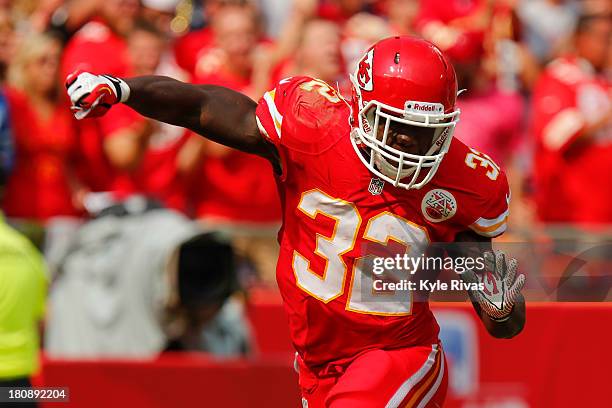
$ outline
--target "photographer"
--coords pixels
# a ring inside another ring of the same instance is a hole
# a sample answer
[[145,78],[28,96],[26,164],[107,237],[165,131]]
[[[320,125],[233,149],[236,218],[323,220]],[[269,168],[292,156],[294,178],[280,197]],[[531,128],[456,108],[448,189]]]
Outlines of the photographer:
[[81,228],[59,263],[50,292],[50,313],[46,329],[46,352],[53,358],[140,358],[153,357],[166,349],[201,350],[204,341],[201,337],[206,324],[214,320],[230,295],[236,290],[232,248],[212,234],[204,233],[196,223],[176,212],[163,209],[139,196],[134,197],[108,208]]

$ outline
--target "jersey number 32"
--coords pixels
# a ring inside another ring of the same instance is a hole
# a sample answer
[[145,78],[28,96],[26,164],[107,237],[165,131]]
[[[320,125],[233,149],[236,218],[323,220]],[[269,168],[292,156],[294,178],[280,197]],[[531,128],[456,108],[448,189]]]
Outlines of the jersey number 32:
[[[308,217],[314,220],[319,214],[332,219],[335,224],[330,237],[317,233],[314,253],[325,260],[325,269],[322,274],[314,272],[306,255],[294,250],[292,265],[298,287],[310,295],[323,302],[328,303],[344,294],[346,281],[349,270],[343,256],[354,249],[359,238],[358,234],[363,223],[367,222],[361,237],[366,248],[368,243],[386,245],[392,240],[404,246],[409,256],[420,256],[430,241],[427,232],[424,227],[415,224],[397,215],[384,211],[367,220],[363,220],[355,205],[345,200],[334,198],[319,190],[315,189],[303,193],[297,208]],[[356,259],[350,272],[350,284],[345,309],[352,312],[379,315],[410,315],[412,307],[412,299],[409,291],[400,291],[373,293],[373,281],[378,278],[373,275],[365,259],[372,255],[367,255]]]

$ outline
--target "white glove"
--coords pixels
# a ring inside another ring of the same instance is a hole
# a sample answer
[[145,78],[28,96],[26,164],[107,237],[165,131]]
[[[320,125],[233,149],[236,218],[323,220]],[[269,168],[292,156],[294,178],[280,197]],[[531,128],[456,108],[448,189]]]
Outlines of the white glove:
[[124,102],[128,99],[130,92],[129,86],[123,80],[107,75],[96,75],[86,72],[76,71],[67,76],[65,85],[72,104],[71,108],[77,120],[102,116],[109,110],[112,105],[120,102]]
[[496,250],[484,253],[485,261],[488,270],[481,272],[467,271],[461,275],[463,280],[469,283],[480,283],[484,290],[471,290],[469,291],[474,301],[478,302],[484,312],[492,319],[498,321],[503,321],[508,319],[525,283],[525,274],[516,275],[518,264],[515,258],[508,259],[504,253]]

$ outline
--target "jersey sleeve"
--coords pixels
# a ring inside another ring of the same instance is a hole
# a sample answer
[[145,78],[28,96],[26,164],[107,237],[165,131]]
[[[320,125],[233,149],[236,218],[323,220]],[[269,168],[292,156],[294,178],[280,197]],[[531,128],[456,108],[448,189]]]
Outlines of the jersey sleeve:
[[281,131],[283,116],[279,111],[275,101],[276,89],[266,92],[259,102],[256,111],[256,118],[257,124],[262,135],[269,141],[274,144],[277,148],[280,147],[281,135]]
[[256,116],[260,132],[271,142],[277,146],[293,152],[298,155],[307,154],[319,154],[333,144],[347,133],[348,119],[350,115],[350,109],[345,101],[334,88],[323,81],[303,76],[281,80],[275,88],[267,93],[260,99],[256,112]]
[[499,236],[505,232],[507,228],[507,222],[509,214],[509,206],[511,195],[506,175],[502,170],[494,181],[490,181],[489,188],[484,193],[484,198],[488,204],[475,221],[470,225],[470,229],[479,235],[489,238],[493,238]]
[[259,101],[256,111],[256,120],[261,133],[272,143],[278,148],[281,146],[283,121],[286,115],[291,113],[291,109],[290,105],[296,98],[297,90],[300,84],[306,81],[307,77],[291,77],[280,81],[275,88],[265,93]]

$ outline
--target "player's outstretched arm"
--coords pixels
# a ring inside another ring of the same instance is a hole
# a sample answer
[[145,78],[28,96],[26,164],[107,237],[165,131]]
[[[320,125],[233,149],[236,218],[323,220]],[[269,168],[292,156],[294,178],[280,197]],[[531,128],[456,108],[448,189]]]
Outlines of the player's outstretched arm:
[[208,85],[195,85],[184,83],[168,77],[158,76],[143,76],[124,80],[106,75],[94,75],[90,73],[78,71],[69,75],[66,81],[66,85],[72,104],[72,109],[77,119],[102,116],[116,103],[124,103],[143,115],[153,119],[189,129],[221,144],[249,153],[256,154],[269,159],[276,167],[278,164],[278,153],[273,145],[265,140],[260,134],[255,117],[256,103],[245,95],[223,87]]
[[517,263],[515,259],[509,258],[501,251],[493,251],[490,238],[483,237],[471,231],[466,231],[457,235],[456,242],[462,243],[460,253],[454,254],[456,256],[484,256],[487,262],[486,271],[467,271],[461,275],[463,281],[470,283],[479,283],[484,286],[484,290],[469,290],[468,292],[474,308],[489,333],[495,338],[511,338],[519,334],[524,328],[526,316],[524,298],[520,292],[524,284],[525,278],[523,274],[517,274]]

